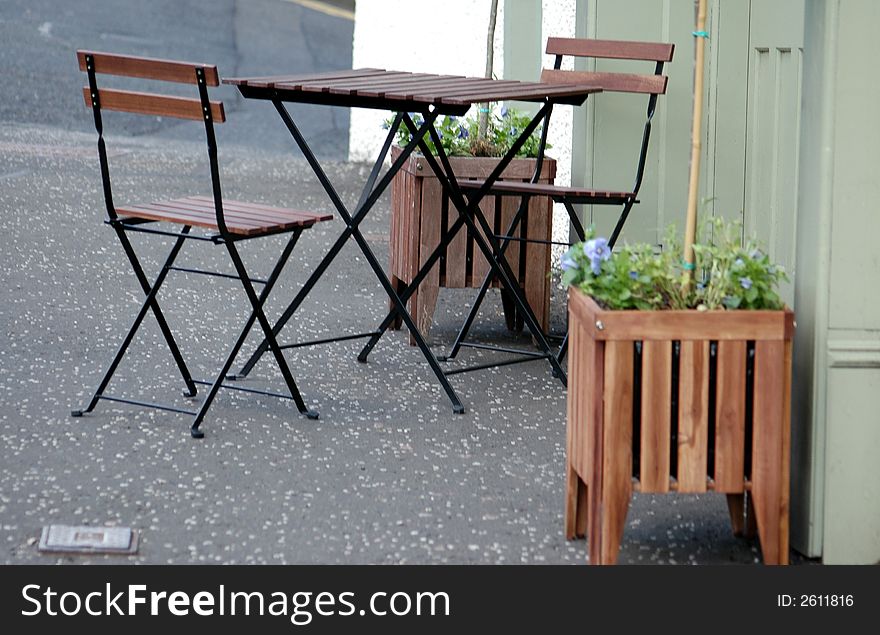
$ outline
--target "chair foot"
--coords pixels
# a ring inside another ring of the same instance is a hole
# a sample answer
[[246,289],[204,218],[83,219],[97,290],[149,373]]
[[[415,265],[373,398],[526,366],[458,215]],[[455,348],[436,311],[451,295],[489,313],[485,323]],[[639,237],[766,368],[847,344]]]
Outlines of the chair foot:
[[445,362],[450,361],[450,358],[449,357],[445,355],[440,355],[442,356],[437,356],[436,358],[438,362]]
[[84,411],[80,410],[72,410],[70,414],[71,414],[72,417],[82,417],[84,413]]
[[357,360],[360,363],[367,363],[367,355],[363,353],[362,353],[358,355]]
[[319,418],[319,413],[316,411],[310,410],[306,410],[302,412],[308,419],[313,420],[318,420]]
[[200,439],[205,437],[204,432],[199,429],[199,428],[194,427],[192,428],[191,429],[191,437],[195,439]]
[[194,388],[192,391],[188,390],[182,391],[182,396],[186,397],[187,398],[192,398],[196,396],[197,392]]
[[453,410],[454,414],[465,414],[465,409],[463,405],[454,405]]
[[236,381],[245,377],[245,375],[237,374],[232,373],[234,374],[229,374],[225,375],[225,380],[230,381]]

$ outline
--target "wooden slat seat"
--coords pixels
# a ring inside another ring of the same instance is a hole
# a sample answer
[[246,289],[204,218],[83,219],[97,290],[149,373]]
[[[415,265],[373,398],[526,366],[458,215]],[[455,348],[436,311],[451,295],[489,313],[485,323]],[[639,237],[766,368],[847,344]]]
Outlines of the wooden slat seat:
[[[580,198],[601,199],[614,199],[625,200],[636,196],[631,192],[600,190],[548,184],[511,181],[502,181],[494,182],[491,188],[491,194],[529,194],[539,196],[548,196],[555,199],[576,199]],[[458,182],[461,188],[467,190],[477,190],[485,184],[480,180],[462,180]]]
[[[308,227],[318,222],[332,219],[333,215],[229,200],[223,200],[223,207],[225,224],[230,233],[238,235],[251,236]],[[219,230],[213,198],[205,196],[193,196],[144,204],[117,206],[117,213],[124,219],[134,218],[168,222]]]

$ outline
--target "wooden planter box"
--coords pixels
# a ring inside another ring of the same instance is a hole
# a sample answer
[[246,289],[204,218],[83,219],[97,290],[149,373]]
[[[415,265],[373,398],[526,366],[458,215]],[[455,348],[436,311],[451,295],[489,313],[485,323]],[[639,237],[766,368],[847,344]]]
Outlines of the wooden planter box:
[[569,329],[570,337],[567,430],[567,478],[565,532],[568,539],[588,535],[589,561],[598,564],[615,564],[632,492],[717,492],[727,494],[733,527],[736,534],[750,534],[756,526],[766,564],[788,564],[789,547],[789,475],[791,354],[794,319],[792,311],[606,311],[577,289],[569,290]]
[[[442,233],[457,220],[458,214],[443,191],[438,180],[422,156],[412,154],[394,179],[391,188],[390,270],[395,288],[400,289],[410,282],[439,243]],[[463,228],[409,301],[409,309],[422,333],[428,335],[440,288],[474,288],[480,286],[490,266]],[[506,250],[506,256],[542,328],[547,329],[549,318],[550,292],[550,245],[514,242]],[[534,197],[516,236],[544,240],[552,240],[552,201],[546,197]],[[481,209],[498,234],[504,233],[520,204],[518,197],[486,197],[481,204]],[[479,179],[487,177],[497,164],[497,159],[477,157],[451,157],[450,162],[458,179]],[[534,173],[535,159],[514,159],[502,175],[503,179],[528,181]],[[508,328],[521,330],[523,317],[517,316],[513,301],[503,292],[504,311]],[[556,171],[556,160],[545,158],[540,183],[553,183]],[[393,147],[392,160],[400,155],[400,147]],[[492,286],[500,286],[496,279]],[[399,320],[393,327],[400,328]]]

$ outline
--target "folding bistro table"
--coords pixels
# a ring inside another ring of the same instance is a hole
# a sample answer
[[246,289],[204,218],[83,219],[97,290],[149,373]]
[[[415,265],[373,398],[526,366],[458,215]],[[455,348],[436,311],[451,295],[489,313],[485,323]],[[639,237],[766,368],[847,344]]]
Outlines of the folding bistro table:
[[[456,413],[463,413],[465,409],[446,376],[456,371],[444,372],[406,308],[406,302],[460,230],[465,227],[501,282],[510,292],[540,350],[535,356],[546,358],[555,373],[564,383],[566,377],[504,256],[497,237],[479,209],[480,202],[531,134],[544,122],[542,141],[534,179],[540,175],[549,118],[554,104],[581,105],[590,94],[602,90],[592,84],[554,84],[389,71],[378,69],[360,69],[305,75],[223,79],[224,83],[236,85],[243,97],[271,101],[343,220],[346,227],[273,327],[272,332],[277,336],[349,239],[355,240],[394,307],[375,331],[279,346],[289,348],[362,338],[370,338],[357,360],[365,362],[369,353],[397,316],[402,319],[450,400]],[[421,152],[460,215],[407,288],[397,293],[358,227],[410,155],[417,147]],[[355,208],[349,212],[285,106],[285,101],[341,107],[358,107],[394,111],[395,116]],[[459,186],[434,124],[441,115],[463,116],[474,104],[501,100],[537,102],[541,107],[479,189],[465,196]],[[398,130],[403,124],[410,130],[412,138],[380,179],[381,170]],[[247,376],[270,345],[265,339],[234,378]],[[438,151],[434,157],[426,145],[425,135],[429,135]],[[417,125],[413,116],[417,112],[423,117]]]

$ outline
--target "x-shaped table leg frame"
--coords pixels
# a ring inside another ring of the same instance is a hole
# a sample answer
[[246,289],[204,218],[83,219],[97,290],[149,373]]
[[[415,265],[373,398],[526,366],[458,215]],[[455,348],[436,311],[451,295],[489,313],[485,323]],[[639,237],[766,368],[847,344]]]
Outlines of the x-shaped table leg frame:
[[[433,126],[430,131],[439,159],[435,158],[423,140],[419,139],[419,148],[458,212],[459,216],[408,286],[400,294],[400,299],[404,302],[408,300],[439,259],[458,232],[465,227],[477,246],[483,253],[491,269],[490,276],[497,276],[506,289],[510,292],[528,327],[542,352],[541,357],[547,357],[555,375],[559,377],[563,384],[567,384],[567,376],[550,346],[507,261],[504,257],[504,251],[491,228],[480,210],[479,205],[525,142],[541,122],[548,122],[552,109],[552,103],[546,102],[526,127],[477,192],[465,200],[439,138]],[[369,353],[394,320],[400,309],[397,305],[386,317],[359,355],[359,360],[365,361]],[[407,114],[404,121],[416,140],[416,126]],[[537,171],[542,167],[539,159]]]
[[[344,230],[272,328],[272,334],[276,336],[293,315],[349,239],[353,237],[386,293],[395,306],[395,312],[400,315],[453,405],[454,412],[463,414],[464,408],[460,400],[406,308],[405,302],[398,294],[360,230],[359,226],[417,146],[425,152],[424,136],[429,130],[434,134],[433,124],[439,113],[435,111],[425,113],[424,122],[420,127],[411,126],[412,138],[380,180],[379,174],[403,119],[412,124],[411,118],[399,112],[390,127],[382,148],[363,189],[359,201],[351,213],[345,205],[279,97],[275,97],[272,101],[288,130],[303,154],[346,226]],[[270,345],[265,338],[238,373],[230,379],[247,376]]]

